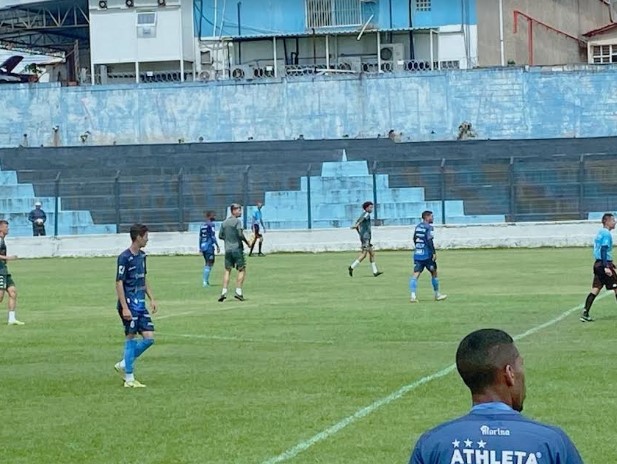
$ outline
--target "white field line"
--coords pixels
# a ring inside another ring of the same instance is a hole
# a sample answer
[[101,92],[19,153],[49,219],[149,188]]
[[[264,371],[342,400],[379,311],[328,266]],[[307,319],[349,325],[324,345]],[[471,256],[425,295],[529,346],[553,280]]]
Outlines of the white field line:
[[[278,455],[264,461],[263,464],[277,464],[291,459],[320,442],[327,439],[355,422],[365,417],[379,409],[399,399],[408,393],[427,383],[445,376],[456,369],[456,365],[452,364],[445,368],[402,387],[398,390],[380,399],[365,407],[358,410],[354,413],[308,439],[301,442]],[[520,340],[534,334],[563,320],[573,313],[582,309],[582,305],[578,305],[567,310],[558,316],[544,323],[534,327],[514,337],[515,340]],[[602,299],[613,292],[605,292],[595,299]]]

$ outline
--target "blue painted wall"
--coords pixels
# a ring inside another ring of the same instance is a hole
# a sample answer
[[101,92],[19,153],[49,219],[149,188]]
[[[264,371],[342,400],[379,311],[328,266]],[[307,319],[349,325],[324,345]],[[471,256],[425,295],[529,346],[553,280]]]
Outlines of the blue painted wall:
[[201,137],[208,141],[281,140],[297,138],[300,133],[307,139],[329,139],[343,136],[373,138],[392,129],[403,132],[403,139],[420,140],[447,140],[456,138],[458,125],[463,121],[471,122],[479,138],[497,139],[614,136],[617,132],[617,85],[617,68],[603,67],[556,72],[539,69],[525,70],[518,68],[441,72],[413,75],[360,76],[334,79],[313,79],[265,82],[254,84],[215,83],[93,87],[60,87],[49,85],[0,86],[0,147],[18,146],[27,132],[30,146],[52,145],[54,125],[58,126],[62,145],[81,145],[80,136],[89,131],[88,144],[176,143],[180,138],[187,142],[196,141]]
[[[211,0],[195,0],[196,35],[201,37],[218,36],[244,37],[289,34],[304,34],[308,32],[306,28],[305,0],[245,0],[239,1]],[[376,3],[368,2],[362,4],[363,21],[368,21],[372,16],[371,23],[382,29],[393,28],[408,28],[410,24],[410,9],[413,27],[434,27],[461,24],[476,24],[476,0],[432,0],[431,12],[415,11],[415,0],[376,0]],[[216,32],[214,32],[215,14],[215,2],[216,4]],[[240,10],[238,13],[238,3],[240,3]]]

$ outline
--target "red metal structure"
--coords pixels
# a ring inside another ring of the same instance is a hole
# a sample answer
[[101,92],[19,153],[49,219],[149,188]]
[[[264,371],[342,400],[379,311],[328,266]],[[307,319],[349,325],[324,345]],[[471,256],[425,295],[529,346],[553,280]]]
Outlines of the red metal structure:
[[534,23],[544,27],[551,31],[564,36],[577,42],[582,46],[586,46],[586,42],[579,38],[549,25],[518,10],[513,10],[514,22],[513,32],[516,34],[518,30],[518,22],[519,16],[527,20],[528,28],[528,46],[529,66],[534,64],[533,28]]

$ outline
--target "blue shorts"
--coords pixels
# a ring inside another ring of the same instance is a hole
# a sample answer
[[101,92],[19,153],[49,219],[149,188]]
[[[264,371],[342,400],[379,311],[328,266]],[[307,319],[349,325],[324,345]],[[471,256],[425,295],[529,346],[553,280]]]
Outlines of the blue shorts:
[[205,261],[206,266],[213,266],[215,262],[215,252],[214,247],[213,247],[201,252],[202,253]]
[[122,318],[122,309],[118,310],[119,314],[124,326],[125,335],[133,334],[141,334],[144,332],[151,332],[155,330],[151,317],[151,316],[147,310],[144,312],[132,312],[132,319],[129,321]]
[[432,273],[436,272],[437,268],[437,266],[436,262],[431,259],[426,259],[428,260],[414,260],[414,272],[418,272],[421,273],[425,269]]

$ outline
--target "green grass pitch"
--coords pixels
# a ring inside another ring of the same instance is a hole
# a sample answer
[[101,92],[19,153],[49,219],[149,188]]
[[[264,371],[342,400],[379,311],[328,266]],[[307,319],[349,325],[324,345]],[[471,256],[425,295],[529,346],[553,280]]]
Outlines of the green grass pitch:
[[[408,303],[409,252],[377,252],[377,261],[384,275],[374,279],[366,261],[350,279],[346,270],[356,253],[273,255],[249,260],[244,302],[217,303],[223,260],[219,256],[211,280],[215,288],[201,289],[202,257],[149,257],[149,278],[160,307],[155,323],[157,342],[136,364],[136,377],[149,387],[137,390],[125,389],[112,367],[122,353],[123,331],[115,309],[114,259],[40,259],[9,263],[20,293],[18,317],[28,325],[21,327],[0,326],[1,443],[0,462],[9,464],[58,463],[116,464],[265,463],[402,387],[451,365],[458,341],[467,333],[481,327],[499,327],[515,336],[540,325],[583,302],[591,281],[591,251],[587,249],[521,249],[440,252],[438,262],[443,293],[450,295],[446,302],[432,302],[429,275],[420,278],[418,306]],[[528,389],[525,413],[532,418],[561,426],[571,435],[587,463],[609,464],[617,457],[616,422],[617,302],[611,297],[596,301],[592,314],[598,319],[589,325],[579,322],[577,313],[518,342],[525,359]],[[285,461],[297,464],[320,463],[407,463],[414,440],[426,429],[469,410],[469,394],[455,372],[414,389]]]

